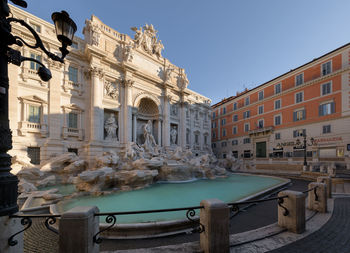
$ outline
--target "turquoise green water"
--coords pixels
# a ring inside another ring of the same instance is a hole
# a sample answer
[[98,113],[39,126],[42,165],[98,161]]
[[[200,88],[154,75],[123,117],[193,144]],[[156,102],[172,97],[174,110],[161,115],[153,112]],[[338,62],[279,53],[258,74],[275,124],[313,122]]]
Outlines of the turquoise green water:
[[[198,206],[203,199],[217,198],[225,202],[232,202],[261,191],[283,182],[281,179],[246,175],[232,175],[227,178],[221,178],[213,180],[200,180],[192,182],[182,183],[166,183],[156,184],[144,189],[117,193],[109,195],[95,197],[91,196],[82,197],[64,202],[61,207],[65,211],[77,206],[98,206],[101,212],[115,212],[175,208],[191,206]],[[117,223],[131,223],[185,219],[185,215],[186,211],[180,211],[176,212],[157,213],[134,215],[122,215],[117,217]],[[196,215],[199,215],[199,210],[196,210]]]

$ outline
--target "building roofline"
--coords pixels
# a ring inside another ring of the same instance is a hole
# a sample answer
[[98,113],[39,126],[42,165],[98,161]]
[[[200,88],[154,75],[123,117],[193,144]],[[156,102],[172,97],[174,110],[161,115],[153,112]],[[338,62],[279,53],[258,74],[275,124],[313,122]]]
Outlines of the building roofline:
[[268,81],[249,90],[241,92],[240,94],[235,96],[231,96],[228,98],[226,98],[210,107],[215,108],[221,105],[233,100],[234,99],[244,95],[245,94],[249,92],[259,88],[273,81],[291,73],[309,64],[319,60],[320,59],[337,51],[346,47],[350,45],[350,43],[348,43],[327,53],[317,58],[314,58],[313,60],[306,63],[296,68],[282,74]]

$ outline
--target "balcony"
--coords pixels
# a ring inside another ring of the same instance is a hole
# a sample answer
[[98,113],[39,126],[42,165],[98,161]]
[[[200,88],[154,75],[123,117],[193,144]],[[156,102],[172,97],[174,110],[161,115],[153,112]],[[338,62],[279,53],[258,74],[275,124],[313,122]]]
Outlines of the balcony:
[[47,129],[47,125],[45,124],[36,123],[34,122],[33,122],[24,121],[20,122],[20,129],[19,129],[22,136],[24,136],[28,133],[37,133],[41,135],[41,137],[47,137],[47,133],[48,133]]
[[83,140],[84,136],[83,133],[83,129],[73,128],[66,127],[62,127],[62,135],[63,139],[67,139],[69,137],[77,137],[79,141],[80,140]]
[[252,137],[257,136],[268,135],[272,133],[274,129],[274,127],[272,126],[267,126],[269,127],[265,127],[259,128],[257,127],[256,129],[252,130],[249,131],[249,136]]

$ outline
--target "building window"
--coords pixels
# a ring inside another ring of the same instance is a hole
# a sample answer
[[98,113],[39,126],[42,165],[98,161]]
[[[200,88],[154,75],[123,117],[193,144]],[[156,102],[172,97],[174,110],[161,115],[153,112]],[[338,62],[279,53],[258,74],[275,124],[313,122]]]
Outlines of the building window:
[[264,126],[264,120],[262,119],[260,120],[258,120],[257,128],[263,128]]
[[298,130],[294,130],[293,132],[293,136],[294,138],[304,136],[306,135],[306,129],[300,129]]
[[226,147],[227,146],[227,142],[225,141],[221,143],[221,147]]
[[322,76],[329,74],[332,72],[332,66],[331,61],[329,61],[327,62],[322,64]]
[[239,121],[238,120],[238,115],[236,114],[234,115],[233,116],[233,122]]
[[245,123],[247,124],[244,124],[244,131],[247,132],[249,131],[250,127],[249,128],[249,123]]
[[303,92],[299,92],[295,94],[295,103],[299,103],[303,101]]
[[78,69],[74,67],[70,66],[69,65],[68,71],[69,81],[73,82],[74,83],[78,83]]
[[247,144],[250,143],[250,138],[244,138],[243,140],[243,144]]
[[304,83],[304,80],[303,73],[300,74],[295,77],[295,80],[296,86],[300,85]]
[[73,112],[69,112],[67,115],[68,118],[67,123],[68,121],[68,126],[69,128],[73,128],[77,129],[78,127],[78,114]]
[[195,144],[198,145],[199,143],[199,135],[197,134],[195,134]]
[[186,129],[186,144],[190,144],[190,130],[188,129]]
[[243,118],[245,119],[250,117],[250,111],[248,110],[249,111],[245,111],[243,114]]
[[274,120],[275,126],[281,125],[281,115],[278,115],[274,117]]
[[216,136],[215,132],[212,132],[212,138],[215,138]]
[[264,98],[264,91],[263,90],[258,93],[258,98],[259,100],[263,100]]
[[237,103],[234,103],[233,106],[233,110],[237,110]]
[[281,93],[281,83],[279,83],[275,85],[275,94],[277,94]]
[[330,103],[321,104],[319,107],[319,116],[323,116],[328,115],[334,113],[335,113],[335,103],[333,102],[328,102]]
[[232,129],[232,133],[235,134],[237,134],[237,127],[235,125]]
[[226,107],[224,107],[223,110],[223,114],[226,114]]
[[221,123],[223,127],[226,123],[226,119],[225,118],[221,120]]
[[76,49],[78,49],[78,43],[76,42],[72,42],[71,48]]
[[223,129],[222,136],[225,137],[226,135],[226,129]]
[[279,133],[275,133],[275,140],[277,140],[281,139],[281,134]]
[[331,133],[331,125],[324,125],[323,128],[323,134]]
[[212,148],[216,148],[216,143],[212,143]]
[[74,154],[78,155],[78,149],[76,148],[68,148],[68,152],[72,153],[76,153]]
[[281,100],[279,99],[280,100],[275,100],[274,103],[275,110],[282,108],[281,107]]
[[208,138],[207,137],[209,136],[205,135],[204,136],[204,145],[207,145],[207,140]]
[[298,121],[306,119],[306,110],[304,109],[296,111],[293,112],[293,121]]
[[238,145],[238,140],[232,140],[232,146]]
[[213,119],[215,119],[215,117],[216,115],[214,111],[212,114]]
[[33,23],[30,23],[30,25],[37,33],[41,33],[41,26]]
[[28,110],[27,121],[33,123],[41,123],[41,107],[39,106],[32,105],[28,105]]
[[263,114],[264,110],[264,106],[262,105],[258,107],[258,114]]
[[245,104],[246,106],[249,105],[250,101],[249,97],[246,97],[245,100]]
[[[38,70],[40,66],[38,63],[31,61],[30,62],[30,69],[33,70]],[[30,58],[35,59],[41,62],[42,60],[42,59],[41,55],[35,54],[36,53],[31,53],[30,56]]]
[[31,161],[29,161],[33,164],[38,165],[40,164],[40,147],[27,147],[27,154]]
[[332,83],[330,82],[323,84],[320,86],[322,87],[321,90],[322,95],[326,95],[331,93],[332,91]]

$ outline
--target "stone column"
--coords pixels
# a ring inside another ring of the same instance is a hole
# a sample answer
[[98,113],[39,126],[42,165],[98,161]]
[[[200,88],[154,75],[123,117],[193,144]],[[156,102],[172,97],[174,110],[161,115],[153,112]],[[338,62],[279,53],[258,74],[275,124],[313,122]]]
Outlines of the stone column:
[[0,219],[0,252],[3,253],[16,253],[23,252],[23,232],[17,235],[12,239],[17,241],[17,244],[14,246],[9,246],[8,244],[8,240],[11,236],[20,231],[24,228],[21,224],[21,219],[9,218],[9,216],[1,216]]
[[180,106],[180,117],[179,134],[179,140],[178,144],[183,148],[187,147],[186,146],[186,117],[185,104],[183,100],[184,100],[183,95],[182,96]]
[[134,83],[132,79],[132,75],[130,73],[126,73],[125,76],[126,76],[121,82],[122,85],[124,90],[124,94],[122,104],[122,121],[120,125],[122,126],[121,132],[122,134],[121,138],[121,142],[125,144],[132,141],[132,87]]
[[160,147],[162,143],[161,134],[161,129],[162,125],[161,127],[162,123],[161,125],[161,121],[162,120],[158,119],[158,144]]
[[96,206],[88,207],[78,206],[64,213],[61,218],[59,225],[59,252],[62,253],[70,252],[79,253],[99,253],[99,244],[94,243],[93,237],[99,230],[99,217],[93,215],[99,212],[99,210]]
[[326,185],[327,198],[332,198],[332,181],[331,177],[323,176],[319,177],[317,177],[317,182],[320,183],[325,183]]
[[49,60],[49,68],[52,74],[52,78],[48,83],[49,90],[48,95],[48,127],[47,129],[48,133],[48,137],[46,143],[44,144],[43,151],[44,156],[41,158],[45,159],[49,159],[50,155],[55,153],[59,154],[63,152],[64,144],[63,146],[61,138],[62,128],[62,117],[64,117],[63,120],[66,120],[62,112],[61,103],[61,85],[62,79],[65,74],[65,69],[67,69],[69,65],[64,65],[61,63],[51,60]]
[[90,128],[90,142],[99,142],[103,140],[103,126],[104,118],[102,105],[103,93],[103,82],[99,80],[103,78],[103,73],[101,69],[95,67],[90,69],[91,79],[91,97]]
[[87,111],[86,124],[88,126],[87,133],[88,138],[87,155],[87,159],[89,162],[89,166],[91,167],[95,165],[95,157],[102,155],[102,143],[103,139],[104,119],[104,112],[102,107],[103,89],[103,82],[101,82],[103,75],[102,69],[95,67],[89,68],[89,74],[91,83],[90,90],[90,99],[89,110]]
[[[163,123],[163,129],[162,127],[163,133],[162,139],[163,141],[163,146],[165,147],[169,147],[170,145],[170,117],[169,104],[171,97],[166,94],[167,95],[163,96],[164,102]],[[164,92],[167,93],[167,91]]]
[[202,250],[206,253],[224,253],[229,252],[229,206],[225,203],[217,199],[210,199],[201,201],[200,205],[205,207],[200,210],[200,222],[204,227],[204,231],[200,235],[200,246]]
[[133,139],[132,141],[136,143],[137,139],[137,118],[135,114],[133,114]]
[[327,193],[326,184],[322,183],[319,183],[313,182],[308,185],[308,189],[313,189],[311,188],[317,187],[316,190],[316,196],[314,191],[314,190],[308,192],[308,207],[311,211],[312,210],[324,213],[327,212]]
[[[305,195],[301,192],[286,190],[288,191],[283,191],[278,194],[278,197],[287,196],[286,198],[283,198],[283,203],[280,204],[284,207],[281,207],[279,204],[278,209],[278,225],[282,227],[286,228],[290,231],[299,234],[305,232]],[[285,211],[284,206],[288,211],[287,216]]]

